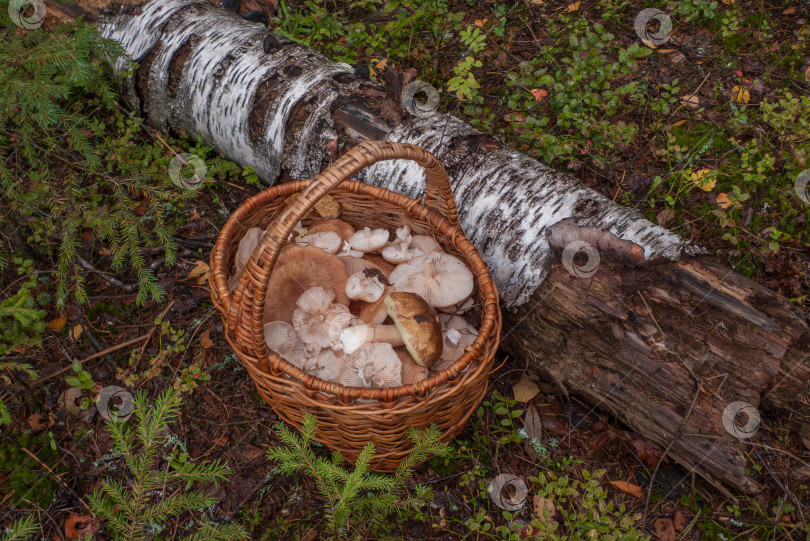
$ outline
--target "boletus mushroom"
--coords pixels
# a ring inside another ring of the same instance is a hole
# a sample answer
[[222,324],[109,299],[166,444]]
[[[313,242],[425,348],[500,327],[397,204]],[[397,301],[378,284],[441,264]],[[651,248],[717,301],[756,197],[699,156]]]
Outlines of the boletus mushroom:
[[345,328],[340,335],[340,341],[344,352],[351,354],[367,343],[381,342],[396,346],[404,345],[415,361],[420,365],[431,367],[442,355],[442,339],[440,323],[437,312],[421,296],[411,293],[394,292],[385,296],[384,301],[388,314],[396,325],[367,325]]

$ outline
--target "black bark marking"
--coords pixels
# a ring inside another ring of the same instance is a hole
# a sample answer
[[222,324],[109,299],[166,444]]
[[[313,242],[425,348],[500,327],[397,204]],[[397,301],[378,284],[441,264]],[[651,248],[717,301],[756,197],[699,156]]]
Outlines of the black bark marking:
[[192,49],[191,39],[187,39],[174,53],[170,61],[168,72],[168,82],[167,84],[170,95],[174,98],[181,83],[182,77],[183,69]]
[[284,74],[291,78],[297,77],[303,72],[303,68],[297,65],[286,65],[283,70]]
[[253,107],[251,110],[248,121],[250,137],[253,143],[258,143],[264,132],[265,128],[265,119],[275,93],[271,91],[276,85],[280,76],[276,74],[264,79],[259,85],[253,100]]
[[145,116],[148,109],[148,104],[149,82],[151,67],[162,47],[162,44],[159,40],[146,54],[139,62],[140,65],[136,74],[134,83],[135,91],[141,105],[141,113]]

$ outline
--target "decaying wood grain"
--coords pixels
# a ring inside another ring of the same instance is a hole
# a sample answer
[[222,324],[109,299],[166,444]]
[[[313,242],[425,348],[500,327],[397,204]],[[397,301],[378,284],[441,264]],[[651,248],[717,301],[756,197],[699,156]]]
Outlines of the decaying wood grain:
[[[289,178],[309,178],[331,160],[339,147],[371,138],[417,143],[437,155],[448,166],[465,231],[490,266],[505,306],[504,347],[571,393],[580,395],[666,448],[674,460],[719,486],[754,494],[762,483],[745,475],[748,446],[722,429],[721,412],[732,401],[746,401],[763,410],[763,419],[791,411],[795,420],[807,419],[810,337],[806,321],[785,299],[709,259],[700,248],[585,187],[569,176],[552,170],[445,114],[415,119],[398,105],[398,89],[386,89],[354,76],[351,66],[331,63],[321,55],[200,0],[161,0],[138,7],[111,5],[102,10],[101,32],[120,41],[140,68],[125,83],[124,93],[132,107],[159,128],[201,137],[225,157],[254,168],[270,184],[282,174]],[[398,161],[378,164],[363,173],[363,180],[418,198],[424,190],[424,174],[410,163]],[[596,248],[601,259],[594,275],[578,279],[560,264],[563,248],[581,240]],[[131,63],[122,61],[116,68],[126,70]]]

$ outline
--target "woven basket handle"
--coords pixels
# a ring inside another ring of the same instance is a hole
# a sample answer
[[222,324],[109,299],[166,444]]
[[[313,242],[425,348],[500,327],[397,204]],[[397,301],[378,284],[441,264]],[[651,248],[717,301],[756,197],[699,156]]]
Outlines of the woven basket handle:
[[228,311],[229,326],[234,329],[239,322],[241,294],[248,280],[248,274],[259,278],[252,305],[251,318],[253,322],[253,344],[257,354],[264,357],[266,349],[262,326],[266,292],[272,270],[282,249],[298,221],[304,217],[316,204],[333,189],[365,168],[379,161],[402,159],[414,160],[425,169],[427,184],[424,204],[438,210],[453,226],[458,226],[458,216],[454,198],[447,173],[440,161],[427,151],[411,144],[382,141],[365,141],[350,149],[329,167],[315,176],[311,182],[268,227],[241,276]]

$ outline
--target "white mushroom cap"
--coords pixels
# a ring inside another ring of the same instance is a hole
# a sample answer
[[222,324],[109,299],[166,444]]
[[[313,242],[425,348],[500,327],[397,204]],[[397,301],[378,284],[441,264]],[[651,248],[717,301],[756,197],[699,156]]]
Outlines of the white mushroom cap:
[[338,254],[339,257],[348,257],[359,258],[363,256],[364,252],[357,250],[352,249],[351,245],[348,241],[344,241],[343,246],[341,250]]
[[329,349],[323,349],[317,356],[313,358],[314,364],[312,374],[321,379],[326,381],[339,382],[340,374],[344,371],[346,359],[342,353],[337,353]]
[[369,343],[359,349],[346,360],[346,368],[341,377],[341,384],[348,385],[345,381],[350,382],[359,380],[363,383],[362,387],[370,387],[375,386],[384,388],[402,386],[401,376],[402,365],[396,353],[391,345],[386,343]]
[[293,326],[286,322],[280,321],[277,321],[264,324],[264,336],[268,347],[282,358],[302,370],[307,360],[305,345],[298,335]]
[[351,247],[362,252],[369,252],[381,248],[388,243],[389,233],[386,229],[372,229],[365,227],[364,229],[355,233],[349,240]]
[[410,228],[407,224],[400,228],[396,228],[396,238],[407,243],[411,243],[412,237]]
[[444,337],[442,354],[440,362],[433,366],[430,370],[437,371],[446,369],[462,356],[465,349],[473,343],[479,332],[462,316],[446,314],[439,314],[441,325],[444,332]]
[[414,258],[426,254],[419,249],[409,248],[409,243],[403,240],[399,240],[390,244],[384,248],[381,253],[383,258],[387,261],[394,264],[399,264],[407,262]]
[[415,235],[410,242],[409,248],[418,250],[426,254],[443,251],[441,247],[434,238],[426,235]]
[[424,298],[433,307],[446,307],[454,305],[467,299],[472,293],[474,285],[473,275],[462,260],[449,254],[441,252],[434,252],[426,255],[417,257],[404,264],[399,265],[390,275],[389,279],[398,292],[413,292]]
[[232,276],[229,284],[232,291],[236,289],[240,276],[246,265],[249,259],[257,247],[264,230],[258,227],[254,227],[247,230],[238,245],[234,260],[235,266],[235,270]]
[[338,234],[330,231],[324,231],[305,235],[297,238],[296,243],[302,246],[311,245],[322,249],[328,253],[333,254],[337,253],[340,248],[342,241]]
[[[320,287],[313,287],[303,293],[295,304],[299,307],[293,312],[292,324],[302,341],[309,345],[317,346],[319,348],[328,348],[338,344],[338,338],[342,330],[348,326],[353,316],[345,305],[332,303],[335,294]],[[308,352],[318,352],[313,348],[308,348]]]
[[380,270],[368,269],[353,274],[348,278],[345,290],[347,296],[351,299],[358,299],[367,302],[375,302],[380,299],[386,286],[380,280],[380,278],[385,279]]

